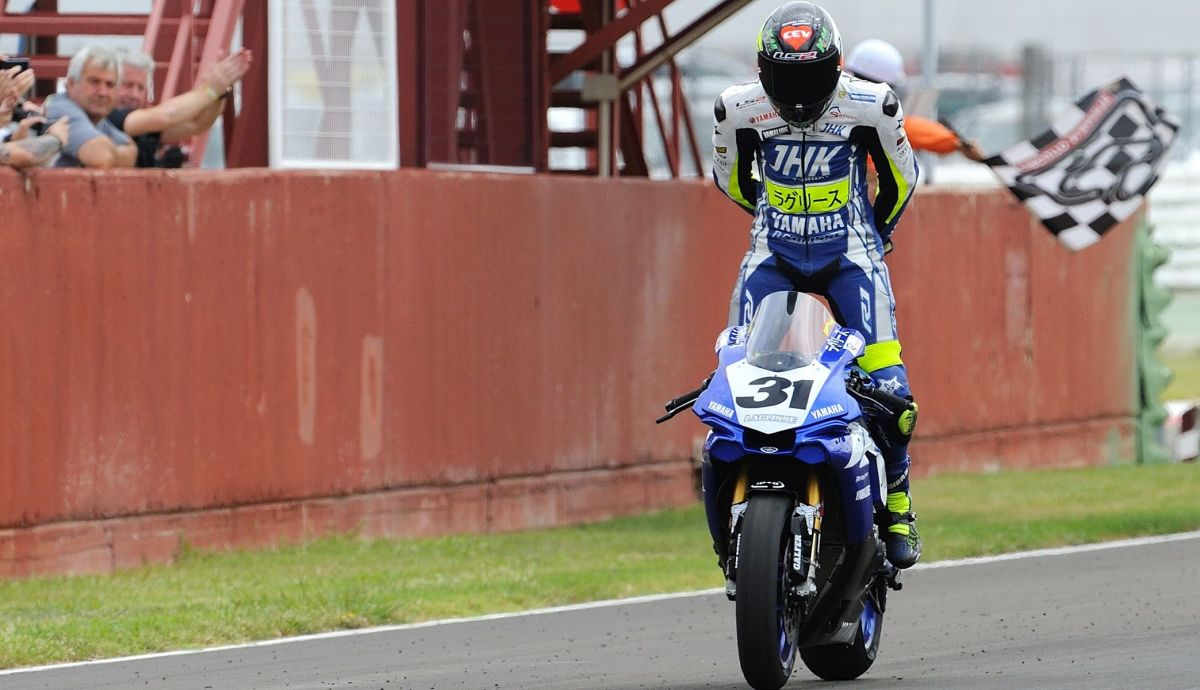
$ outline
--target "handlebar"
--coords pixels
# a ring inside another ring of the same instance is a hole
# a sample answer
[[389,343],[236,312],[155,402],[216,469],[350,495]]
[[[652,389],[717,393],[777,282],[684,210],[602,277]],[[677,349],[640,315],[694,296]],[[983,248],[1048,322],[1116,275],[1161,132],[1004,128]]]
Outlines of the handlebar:
[[691,407],[706,388],[708,381],[705,381],[703,385],[699,388],[684,394],[672,400],[665,404],[666,414],[656,420],[655,424],[660,424],[670,419],[679,413]]
[[[911,402],[905,398],[883,390],[874,384],[868,375],[851,370],[847,378],[847,390],[858,398],[869,400],[893,414],[897,414],[911,407]],[[669,420],[681,412],[692,407],[697,399],[706,389],[711,379],[711,375],[699,388],[672,399],[664,405],[666,414],[656,419],[656,425]]]
[[703,391],[705,387],[701,387],[669,401],[664,407],[668,413],[656,419],[656,424],[660,424],[672,418],[681,412],[691,407]]
[[869,399],[894,414],[909,408],[911,404],[908,399],[883,390],[877,386],[867,377],[853,370],[849,375],[847,389],[857,397]]
[[893,411],[904,410],[910,406],[910,401],[902,397],[875,387],[869,391],[865,392],[867,396],[884,406]]

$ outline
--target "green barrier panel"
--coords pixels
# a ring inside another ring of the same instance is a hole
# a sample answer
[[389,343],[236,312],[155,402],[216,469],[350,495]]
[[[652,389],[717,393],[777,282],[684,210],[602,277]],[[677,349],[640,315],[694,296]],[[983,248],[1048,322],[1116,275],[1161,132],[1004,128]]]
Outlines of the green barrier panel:
[[1134,247],[1133,288],[1136,292],[1134,307],[1136,311],[1134,327],[1135,346],[1134,350],[1135,402],[1137,421],[1135,432],[1135,447],[1139,463],[1164,463],[1169,461],[1169,454],[1160,441],[1160,430],[1168,415],[1160,397],[1172,376],[1170,370],[1159,360],[1158,349],[1168,332],[1161,319],[1163,312],[1171,301],[1171,292],[1153,282],[1153,273],[1169,259],[1170,251],[1153,239],[1151,225],[1143,219],[1137,229]]

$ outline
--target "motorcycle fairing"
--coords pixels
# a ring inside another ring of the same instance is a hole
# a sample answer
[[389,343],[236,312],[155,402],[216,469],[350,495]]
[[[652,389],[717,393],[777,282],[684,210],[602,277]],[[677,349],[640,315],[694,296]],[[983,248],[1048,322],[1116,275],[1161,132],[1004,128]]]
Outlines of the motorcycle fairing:
[[[863,351],[865,341],[857,331],[833,325],[818,358],[804,366],[778,371],[757,367],[746,362],[746,343],[741,333],[727,331],[717,340],[719,366],[693,408],[702,421],[712,429],[705,442],[705,453],[709,461],[732,463],[751,457],[776,457],[781,463],[791,459],[810,465],[829,463],[844,479],[838,482],[840,497],[846,513],[847,537],[853,542],[867,539],[872,529],[876,505],[881,505],[885,492],[879,489],[883,476],[881,461],[865,429],[855,422],[862,414],[858,403],[845,389],[845,370]],[[787,487],[798,492],[800,487]]]

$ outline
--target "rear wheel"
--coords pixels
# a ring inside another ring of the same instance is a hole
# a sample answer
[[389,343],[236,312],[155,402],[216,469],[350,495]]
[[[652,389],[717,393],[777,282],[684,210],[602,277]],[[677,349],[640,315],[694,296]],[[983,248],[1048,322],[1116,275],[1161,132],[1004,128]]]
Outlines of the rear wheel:
[[880,641],[883,616],[878,610],[873,600],[868,596],[864,601],[864,609],[860,616],[858,629],[853,643],[824,645],[805,648],[800,653],[804,663],[812,673],[825,680],[851,680],[859,677],[869,669],[876,657]]
[[759,690],[775,690],[785,685],[792,672],[796,657],[797,619],[789,604],[790,590],[788,574],[791,562],[792,542],[788,527],[794,501],[785,494],[764,493],[753,495],[741,522],[741,535],[737,566],[736,621],[740,664],[747,683]]

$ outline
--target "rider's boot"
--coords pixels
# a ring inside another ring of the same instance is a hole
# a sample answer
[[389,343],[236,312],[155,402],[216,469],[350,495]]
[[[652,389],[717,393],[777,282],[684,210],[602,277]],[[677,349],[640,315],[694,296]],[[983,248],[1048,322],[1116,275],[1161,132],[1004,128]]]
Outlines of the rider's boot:
[[916,517],[911,508],[911,497],[907,491],[894,491],[887,494],[887,508],[889,512],[888,524],[884,536],[887,558],[896,568],[903,569],[909,568],[919,560],[922,552],[922,542],[915,525]]

